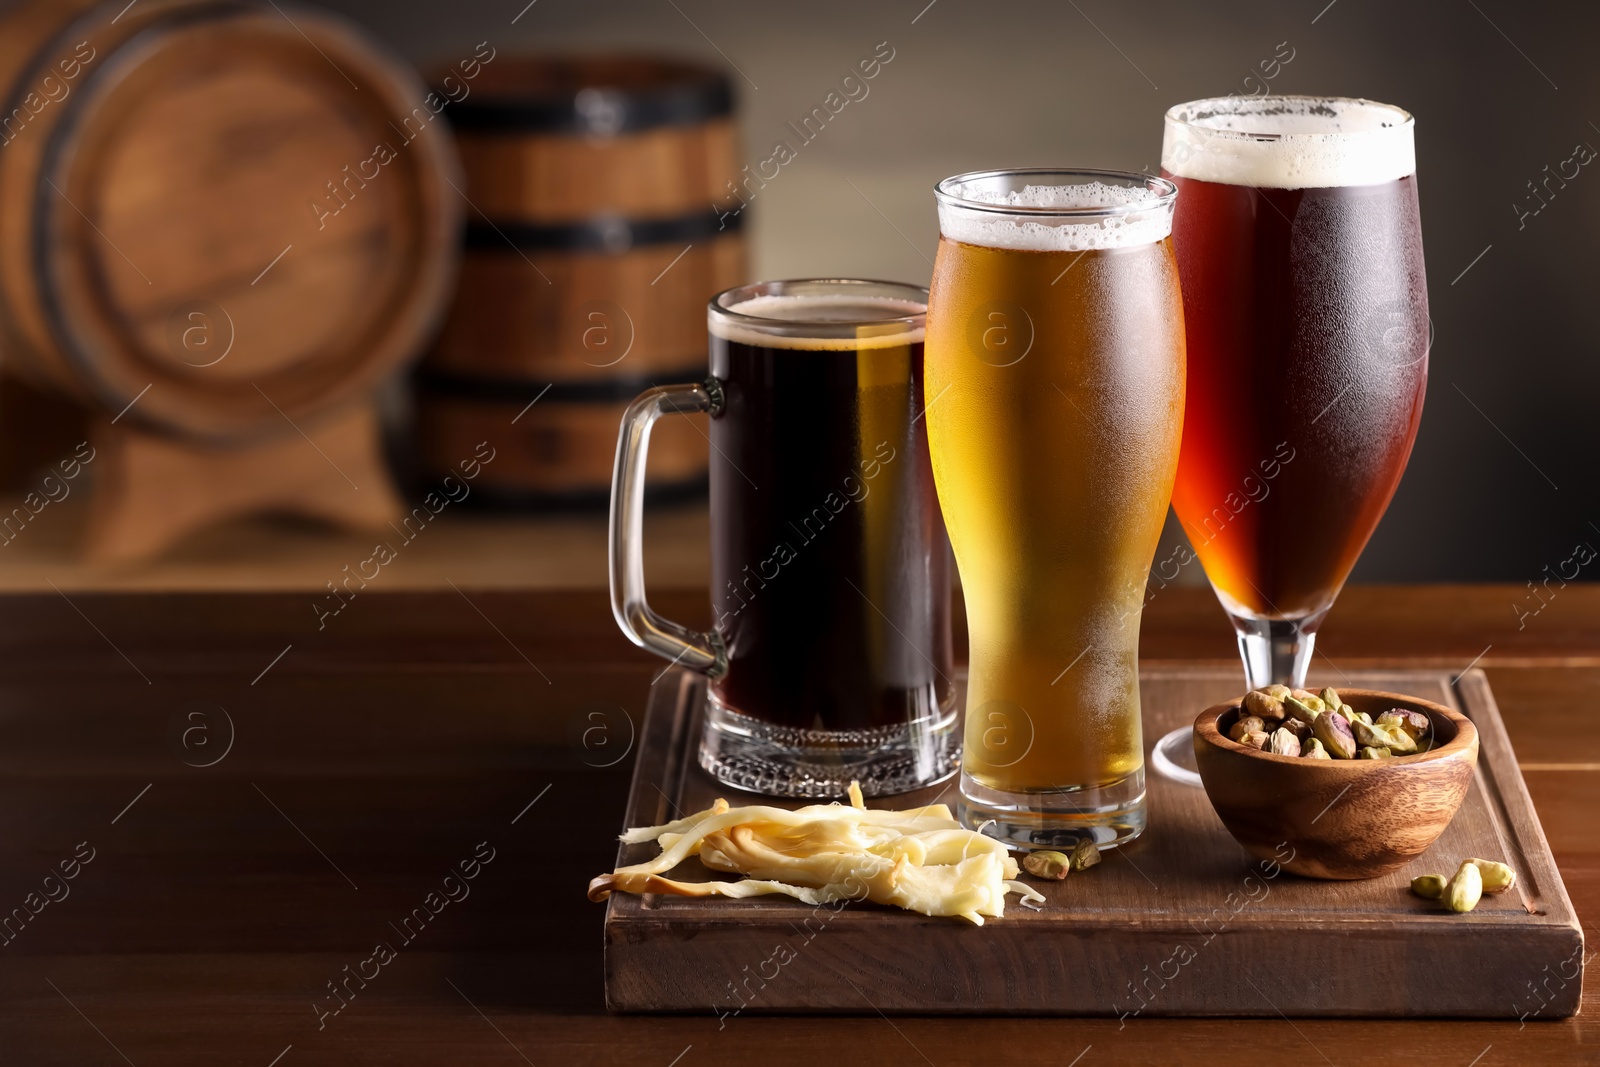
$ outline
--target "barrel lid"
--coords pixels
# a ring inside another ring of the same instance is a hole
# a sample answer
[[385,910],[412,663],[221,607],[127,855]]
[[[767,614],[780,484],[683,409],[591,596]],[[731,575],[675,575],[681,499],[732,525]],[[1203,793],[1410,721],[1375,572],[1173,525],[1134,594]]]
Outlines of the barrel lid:
[[549,133],[611,136],[661,127],[695,125],[733,113],[732,88],[725,73],[693,64],[643,54],[575,57],[504,57],[485,67],[476,81],[468,85],[452,72],[441,72],[433,79],[441,94],[462,97],[448,108],[453,123],[463,131],[494,133]]
[[51,330],[81,380],[102,404],[156,429],[219,440],[247,438],[294,423],[366,388],[416,354],[437,323],[453,280],[461,220],[456,157],[439,98],[430,98],[421,79],[338,19],[287,6],[154,4],[135,31],[106,42],[51,131],[35,195],[33,246],[40,299]]

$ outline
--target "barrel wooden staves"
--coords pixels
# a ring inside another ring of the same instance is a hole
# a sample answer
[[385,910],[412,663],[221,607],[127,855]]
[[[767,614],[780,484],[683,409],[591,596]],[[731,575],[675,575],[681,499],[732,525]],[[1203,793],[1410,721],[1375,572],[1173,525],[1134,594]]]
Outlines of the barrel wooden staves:
[[[291,506],[326,476],[327,463],[300,437],[326,425],[373,485],[359,503],[310,501],[306,510],[359,522],[379,521],[396,506],[383,465],[372,390],[414,358],[435,330],[454,281],[461,216],[459,164],[436,98],[417,75],[340,19],[298,6],[241,0],[144,0],[137,4],[40,0],[10,9],[0,26],[0,83],[9,87],[0,123],[0,292],[6,372],[75,399],[120,434],[102,478],[140,477],[140,435],[161,439],[163,483],[186,448],[211,480],[227,478],[229,452],[280,446],[289,467],[258,492],[218,492],[223,512]],[[141,487],[162,500],[109,522],[160,523],[155,510],[177,508],[188,525],[217,516],[187,498],[208,493],[206,485]]]
[[[500,60],[450,110],[475,212],[469,219],[459,293],[415,381],[419,452],[430,471],[445,471],[471,443],[488,437],[500,454],[479,483],[485,497],[509,503],[601,502],[607,499],[618,423],[628,400],[649,385],[703,378],[706,372],[705,303],[714,293],[744,280],[745,252],[740,216],[716,210],[738,169],[731,91],[721,73],[652,57]],[[657,498],[702,488],[708,467],[704,416],[660,424],[652,450],[651,491]]]

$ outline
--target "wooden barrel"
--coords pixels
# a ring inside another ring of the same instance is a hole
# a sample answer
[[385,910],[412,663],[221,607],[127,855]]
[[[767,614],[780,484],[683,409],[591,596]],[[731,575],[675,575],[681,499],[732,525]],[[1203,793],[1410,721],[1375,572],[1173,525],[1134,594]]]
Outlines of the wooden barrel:
[[441,111],[422,79],[341,19],[300,7],[233,0],[116,0],[99,4],[38,0],[13,9],[0,27],[0,84],[9,87],[0,121],[0,284],[7,370],[150,429],[206,442],[259,438],[367,391],[418,353],[434,331],[455,278],[461,218],[459,163]]
[[[602,502],[607,498],[618,420],[627,401],[648,385],[703,378],[706,372],[705,303],[712,295],[745,279],[742,217],[714,207],[730,200],[729,183],[739,172],[730,87],[725,75],[696,66],[637,55],[589,58],[499,60],[449,109],[475,214],[469,217],[459,292],[416,379],[418,447],[431,472],[447,472],[486,435],[497,447],[495,498],[523,503]],[[689,490],[705,481],[708,444],[692,421],[660,425],[649,480],[656,497]]]

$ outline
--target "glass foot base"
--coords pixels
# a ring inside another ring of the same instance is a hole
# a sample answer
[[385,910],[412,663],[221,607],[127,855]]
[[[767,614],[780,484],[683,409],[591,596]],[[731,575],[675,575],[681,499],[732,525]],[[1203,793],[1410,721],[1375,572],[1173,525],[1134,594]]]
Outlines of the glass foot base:
[[963,774],[960,785],[959,818],[963,825],[1022,849],[1069,849],[1082,839],[1094,840],[1101,849],[1113,848],[1137,838],[1146,827],[1144,772],[1142,767],[1126,778],[1109,786],[1042,793],[1013,793],[992,789]]
[[1158,740],[1153,747],[1150,763],[1157,773],[1170,780],[1192,787],[1203,788],[1203,782],[1198,772],[1194,751],[1194,731],[1192,726],[1184,726],[1171,731]]
[[879,729],[855,731],[807,730],[768,724],[711,701],[707,704],[699,757],[700,766],[724,785],[776,797],[833,799],[844,795],[851,781],[858,781],[864,796],[880,796],[905,792],[931,785],[950,777],[959,766],[960,743],[959,718],[954,706],[930,717]]

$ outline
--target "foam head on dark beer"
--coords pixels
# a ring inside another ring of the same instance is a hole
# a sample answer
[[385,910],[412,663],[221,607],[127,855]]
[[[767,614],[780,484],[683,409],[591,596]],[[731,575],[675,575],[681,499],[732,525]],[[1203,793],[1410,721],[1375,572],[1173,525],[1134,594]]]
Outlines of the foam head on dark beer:
[[765,294],[732,304],[722,310],[739,316],[768,320],[776,324],[818,324],[819,334],[838,331],[819,329],[847,324],[865,325],[859,336],[786,336],[762,330],[759,323],[742,323],[725,316],[713,316],[709,324],[713,334],[728,340],[761,347],[812,350],[856,350],[922,343],[925,331],[920,321],[905,324],[903,331],[890,328],[896,321],[924,315],[925,304],[900,299],[849,294]]

